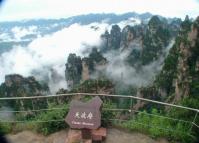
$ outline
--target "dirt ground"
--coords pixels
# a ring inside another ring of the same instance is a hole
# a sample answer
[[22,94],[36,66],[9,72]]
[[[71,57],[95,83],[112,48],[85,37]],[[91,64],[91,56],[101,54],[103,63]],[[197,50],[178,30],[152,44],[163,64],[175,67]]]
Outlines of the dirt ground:
[[[30,131],[25,131],[18,133],[14,135],[8,135],[6,136],[10,143],[66,143],[67,135],[68,131],[67,130],[63,130],[58,132],[57,132],[48,136],[44,136],[39,134],[34,133]],[[113,128],[109,129],[108,130],[107,137],[105,141],[105,143],[170,143],[164,139],[161,139],[155,140],[151,138],[146,135],[139,133],[136,132],[132,133],[117,129]]]

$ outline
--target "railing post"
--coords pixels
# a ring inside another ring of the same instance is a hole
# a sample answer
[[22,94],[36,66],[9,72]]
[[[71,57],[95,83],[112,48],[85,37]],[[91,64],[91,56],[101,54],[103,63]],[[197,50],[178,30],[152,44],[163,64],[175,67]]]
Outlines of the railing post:
[[194,124],[197,118],[198,112],[199,111],[197,111],[192,122],[191,126],[189,130],[189,132],[191,132],[193,127],[193,122]]
[[34,106],[33,99],[31,99],[32,107],[33,110],[35,110]]
[[48,108],[50,104],[48,98],[46,98],[46,101]]
[[132,110],[133,102],[132,104],[132,99],[131,97],[130,106],[130,112]]

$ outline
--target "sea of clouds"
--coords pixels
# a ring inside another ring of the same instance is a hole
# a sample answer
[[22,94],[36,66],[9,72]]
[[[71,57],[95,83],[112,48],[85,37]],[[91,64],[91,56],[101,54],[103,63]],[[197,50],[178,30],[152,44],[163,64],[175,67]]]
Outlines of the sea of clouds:
[[[106,30],[110,31],[111,26],[106,23],[102,22],[103,23],[92,23],[87,25],[73,24],[58,31],[53,33],[42,36],[37,26],[30,26],[25,28],[19,27],[13,27],[11,31],[15,40],[20,41],[25,36],[31,34],[35,34],[37,38],[35,39],[26,46],[14,46],[10,51],[6,52],[0,54],[0,83],[4,82],[5,75],[10,74],[20,74],[26,77],[29,76],[35,76],[37,80],[45,82],[49,85],[51,92],[54,93],[61,88],[67,88],[67,84],[65,78],[65,66],[69,53],[75,53],[81,57],[88,55],[88,49],[94,46],[100,47],[101,41],[100,37]],[[125,61],[126,58],[131,51],[111,51],[103,55],[108,59],[109,63],[103,71],[105,75],[114,81],[118,82],[122,82],[126,85],[144,86],[152,82],[156,74],[161,70],[165,56],[161,57],[157,60],[148,65],[144,66],[139,70],[133,67],[128,65]],[[121,21],[118,25],[122,28],[128,24],[128,21]],[[173,40],[165,50],[165,54],[167,55],[169,50],[173,44]],[[10,39],[7,34],[2,33],[0,36],[6,39]],[[134,48],[142,49],[137,45],[133,44],[130,46],[136,45]],[[139,21],[138,21],[133,24],[139,24]]]
[[[60,88],[67,88],[67,85],[65,81],[64,70],[65,72],[65,66],[69,53],[75,53],[79,55],[89,46],[91,47],[99,45],[100,41],[100,36],[105,30],[108,24],[98,23],[93,23],[88,25],[84,25],[74,24],[68,27],[62,29],[50,35],[46,35],[42,37],[40,36],[31,42],[28,46],[24,47],[20,46],[14,46],[11,50],[0,55],[0,83],[4,82],[5,75],[10,74],[16,73],[25,76],[31,76],[31,75],[35,76],[37,80],[47,81],[52,92],[56,91]],[[35,32],[37,28],[35,27],[24,29],[15,27],[12,30],[16,38],[19,39],[24,36],[31,33]],[[98,30],[91,28],[97,26]],[[53,79],[56,75],[57,79]]]

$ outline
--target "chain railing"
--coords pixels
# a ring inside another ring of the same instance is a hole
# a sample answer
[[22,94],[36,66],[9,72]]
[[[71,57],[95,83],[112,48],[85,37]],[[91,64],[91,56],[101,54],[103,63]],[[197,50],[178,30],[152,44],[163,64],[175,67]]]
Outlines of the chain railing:
[[[105,100],[109,98],[120,99],[127,99],[129,103],[130,102],[128,107],[124,108],[103,108],[102,111],[123,112],[128,112],[130,117],[134,115],[135,114],[143,114],[147,116],[158,117],[158,118],[167,119],[176,122],[181,122],[186,124],[190,124],[189,132],[191,132],[193,128],[195,128],[199,129],[199,126],[197,122],[196,122],[198,117],[199,109],[196,109],[179,105],[172,104],[153,100],[139,97],[135,96],[125,95],[116,95],[104,94],[84,93],[71,93],[67,94],[49,95],[44,96],[40,96],[22,97],[8,97],[0,98],[0,104],[1,102],[12,101],[16,101],[21,102],[23,106],[27,101],[31,100],[32,108],[32,109],[14,110],[0,110],[0,115],[3,113],[30,113],[34,112],[35,113],[39,112],[43,112],[55,110],[66,110],[66,108],[60,108],[54,107],[48,108],[50,107],[38,109],[38,100],[45,100],[47,104],[48,104],[50,100],[55,100],[58,105],[60,101],[63,102],[67,102],[71,101],[65,98],[70,98],[77,97],[79,98],[87,96],[98,96],[102,98],[102,100]],[[188,110],[186,111],[191,112],[194,114],[194,118],[191,120],[178,119],[178,118],[160,115],[149,112],[144,112],[137,109],[134,109],[134,105],[133,100],[138,101],[147,102],[157,106],[161,106],[171,108],[175,108],[178,110]],[[28,123],[32,122],[36,123],[51,122],[63,122],[64,120],[65,119],[47,120],[46,121],[40,120],[32,121],[12,120],[4,120],[0,118],[0,123]],[[123,119],[120,118],[116,119],[108,119],[111,121],[127,122],[129,119]],[[173,129],[166,128],[162,128],[160,125],[156,125],[155,127],[166,131],[172,131]],[[134,121],[136,123],[145,126],[149,127],[154,125],[145,124],[140,122]]]

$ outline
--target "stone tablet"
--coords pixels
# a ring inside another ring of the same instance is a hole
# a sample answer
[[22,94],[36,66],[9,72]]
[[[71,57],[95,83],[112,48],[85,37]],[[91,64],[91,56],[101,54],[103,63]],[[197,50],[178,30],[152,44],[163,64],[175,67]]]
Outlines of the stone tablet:
[[68,114],[65,119],[66,123],[68,123],[71,128],[82,129],[96,129],[101,126],[101,114],[100,110],[102,103],[102,101],[98,96],[91,99],[91,100],[86,103],[84,103],[80,101],[73,100],[70,105],[70,109],[68,113]]

